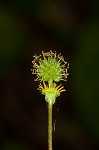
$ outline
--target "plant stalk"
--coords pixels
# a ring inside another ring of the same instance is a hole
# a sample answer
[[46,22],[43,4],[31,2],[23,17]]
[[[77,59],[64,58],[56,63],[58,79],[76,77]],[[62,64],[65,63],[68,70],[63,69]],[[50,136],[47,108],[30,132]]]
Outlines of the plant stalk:
[[52,99],[49,103],[48,101],[48,149],[51,150],[52,150],[52,105],[53,107]]

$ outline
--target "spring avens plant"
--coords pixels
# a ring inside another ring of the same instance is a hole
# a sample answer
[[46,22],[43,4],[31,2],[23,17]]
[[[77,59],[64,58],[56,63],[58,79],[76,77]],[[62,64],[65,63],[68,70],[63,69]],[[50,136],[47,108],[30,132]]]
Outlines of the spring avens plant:
[[47,52],[46,53],[42,51],[42,54],[38,56],[36,55],[32,56],[34,57],[34,60],[32,62],[33,65],[32,74],[36,74],[37,79],[36,77],[35,81],[40,81],[38,89],[41,93],[41,94],[45,95],[45,100],[47,101],[48,105],[48,149],[51,150],[52,150],[52,109],[54,102],[55,104],[56,98],[56,97],[60,96],[60,93],[64,91],[66,91],[62,85],[63,84],[59,84],[58,86],[58,82],[62,80],[66,81],[68,74],[69,63],[65,62],[64,57],[60,54],[62,53],[58,54],[57,55],[57,51],[53,52],[50,50],[51,51]]

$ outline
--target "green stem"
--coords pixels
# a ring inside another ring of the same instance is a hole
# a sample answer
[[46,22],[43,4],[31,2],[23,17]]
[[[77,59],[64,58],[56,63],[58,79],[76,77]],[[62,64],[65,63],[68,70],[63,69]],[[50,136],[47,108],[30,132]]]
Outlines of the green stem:
[[53,104],[51,99],[48,103],[48,149],[51,150],[52,150],[52,108]]

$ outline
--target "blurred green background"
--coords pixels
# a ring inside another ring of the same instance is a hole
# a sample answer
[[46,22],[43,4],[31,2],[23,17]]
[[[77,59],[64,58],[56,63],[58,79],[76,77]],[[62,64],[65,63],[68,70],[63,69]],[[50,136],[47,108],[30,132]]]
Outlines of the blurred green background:
[[99,150],[99,3],[95,1],[83,0],[42,0],[43,1],[37,0],[11,0],[7,1],[0,1],[0,150],[47,150],[47,105],[42,95],[37,91],[38,83],[33,81],[35,77],[31,73],[33,54],[40,54],[42,50],[46,52],[50,50],[56,51],[63,54],[66,61],[70,62],[68,81],[63,83],[67,91],[61,94],[61,95],[56,102],[53,109],[53,150]]

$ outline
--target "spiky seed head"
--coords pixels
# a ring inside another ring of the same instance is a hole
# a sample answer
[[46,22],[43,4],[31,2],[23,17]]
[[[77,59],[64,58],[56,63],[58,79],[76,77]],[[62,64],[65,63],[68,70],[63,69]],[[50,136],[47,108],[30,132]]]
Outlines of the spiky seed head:
[[67,71],[69,67],[69,64],[68,63],[64,61],[64,57],[60,54],[57,55],[56,51],[54,54],[52,51],[45,53],[42,50],[42,55],[37,56],[37,55],[32,56],[34,57],[34,60],[32,61],[33,65],[32,73],[35,74],[36,74],[37,78],[36,80],[51,82],[50,81],[54,82],[52,81],[59,82],[61,80],[66,80],[68,74]]

